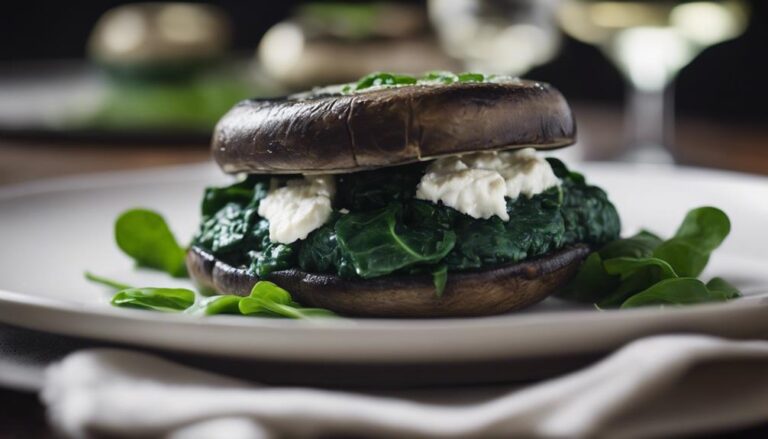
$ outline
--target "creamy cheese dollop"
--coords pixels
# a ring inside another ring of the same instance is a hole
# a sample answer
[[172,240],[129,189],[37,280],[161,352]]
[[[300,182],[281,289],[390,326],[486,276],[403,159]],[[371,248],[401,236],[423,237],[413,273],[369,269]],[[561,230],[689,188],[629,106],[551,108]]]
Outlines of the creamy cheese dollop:
[[451,207],[476,218],[488,218],[496,214],[504,220],[509,220],[504,199],[506,192],[506,183],[502,176],[494,170],[478,168],[472,168],[460,157],[449,157],[436,160],[428,168],[417,187],[416,198],[435,202],[442,201],[444,205]]
[[509,220],[506,208],[505,196],[514,199],[522,194],[529,198],[550,188],[560,184],[549,163],[532,148],[527,148],[522,150],[507,152],[483,152],[437,159],[428,167],[417,188],[416,198],[443,204],[475,218],[487,219],[495,215],[505,221]]
[[285,186],[272,189],[265,198],[261,200],[258,211],[259,215],[268,220],[270,241],[289,244],[297,240],[304,239],[313,231],[322,226],[330,218],[332,211],[332,199],[335,194],[335,178],[330,175],[312,175],[299,179],[292,179],[287,181]]

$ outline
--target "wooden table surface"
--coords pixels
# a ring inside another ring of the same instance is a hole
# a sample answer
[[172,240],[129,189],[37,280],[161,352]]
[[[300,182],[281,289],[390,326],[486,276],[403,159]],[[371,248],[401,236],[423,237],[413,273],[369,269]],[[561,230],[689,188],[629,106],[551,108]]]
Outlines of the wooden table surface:
[[[59,142],[53,140],[0,138],[0,185],[17,183],[67,175],[202,162],[210,159],[207,145],[113,144],[106,142],[91,143]],[[755,124],[731,125],[705,120],[681,118],[677,122],[674,151],[680,162],[685,164],[742,171],[768,175],[768,126]],[[622,143],[621,112],[614,108],[604,108],[588,105],[577,105],[575,110],[579,126],[581,144],[588,159],[609,159]],[[55,437],[45,424],[44,410],[35,395],[0,388],[0,438],[14,438]],[[768,425],[755,429],[729,433],[728,437],[741,437],[745,434],[767,435]]]

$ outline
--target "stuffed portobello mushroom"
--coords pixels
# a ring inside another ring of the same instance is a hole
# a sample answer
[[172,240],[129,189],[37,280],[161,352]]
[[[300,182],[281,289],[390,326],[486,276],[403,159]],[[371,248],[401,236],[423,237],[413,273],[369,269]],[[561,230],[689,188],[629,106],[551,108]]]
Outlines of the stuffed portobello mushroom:
[[372,74],[355,83],[326,87],[284,98],[244,101],[234,107],[217,125],[213,141],[213,156],[224,172],[242,175],[234,185],[206,189],[202,204],[202,224],[187,255],[188,271],[199,284],[220,293],[247,295],[258,280],[269,280],[290,291],[300,304],[329,309],[345,316],[424,317],[489,315],[522,308],[542,300],[570,280],[590,250],[619,237],[620,217],[602,189],[591,185],[557,159],[543,157],[541,151],[567,146],[575,141],[575,124],[568,104],[557,90],[546,84],[500,76],[438,72],[419,77],[381,73]]

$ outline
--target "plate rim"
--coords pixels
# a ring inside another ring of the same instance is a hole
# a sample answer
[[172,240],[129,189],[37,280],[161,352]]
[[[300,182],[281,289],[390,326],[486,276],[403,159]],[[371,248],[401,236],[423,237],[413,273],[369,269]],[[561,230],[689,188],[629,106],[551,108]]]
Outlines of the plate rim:
[[[766,312],[768,308],[768,293],[744,298],[730,302],[692,305],[662,309],[644,308],[596,312],[590,309],[562,311],[544,311],[533,314],[503,315],[475,318],[417,319],[361,319],[349,318],[326,320],[300,320],[253,318],[238,316],[201,316],[157,313],[140,310],[78,305],[74,303],[20,293],[0,289],[0,321],[28,329],[89,339],[192,353],[205,353],[220,356],[269,360],[316,361],[340,363],[358,360],[360,356],[348,349],[336,347],[332,351],[294,352],[240,352],[218,347],[211,349],[208,343],[169,344],[167,340],[150,339],[130,332],[121,333],[117,330],[85,331],[78,325],[70,325],[82,318],[93,320],[108,320],[116,327],[140,325],[158,329],[172,327],[179,331],[209,329],[215,338],[224,336],[227,331],[240,329],[258,331],[260,336],[268,337],[278,334],[289,337],[304,335],[311,329],[312,336],[327,340],[354,332],[356,337],[396,337],[403,334],[413,335],[415,330],[424,338],[442,332],[460,331],[469,339],[480,339],[490,332],[547,327],[555,323],[562,326],[575,327],[585,323],[593,325],[611,325],[630,316],[636,324],[667,323],[674,321],[702,320],[716,316],[728,320]],[[499,352],[474,352],[467,355],[466,346],[459,344],[454,347],[446,345],[435,351],[421,353],[412,350],[406,355],[389,352],[365,352],[364,359],[377,363],[413,363],[433,361],[448,361],[457,358],[467,361],[478,361],[512,357],[546,355],[533,345],[527,353]],[[29,313],[52,317],[51,319],[23,319]],[[584,354],[583,350],[570,351],[566,348],[561,354]],[[758,326],[768,335],[768,322]],[[605,351],[604,347],[596,346],[595,352]]]
[[[155,313],[139,310],[110,308],[99,304],[84,304],[80,302],[55,299],[22,292],[15,292],[0,288],[0,320],[26,328],[51,332],[50,328],[57,325],[46,324],[45,317],[25,322],[8,316],[15,310],[22,314],[40,312],[52,316],[62,312],[74,318],[114,319],[122,324],[178,325],[192,327],[206,326],[220,330],[239,328],[289,332],[293,331],[304,332],[311,328],[313,332],[332,334],[353,329],[359,332],[393,335],[414,330],[430,332],[452,330],[481,332],[500,329],[509,330],[524,326],[550,325],[554,321],[576,325],[585,321],[605,323],[626,317],[641,320],[652,320],[662,318],[698,318],[719,313],[736,315],[768,307],[768,293],[743,298],[732,302],[693,305],[665,309],[647,308],[624,310],[606,310],[598,314],[591,308],[562,311],[543,310],[538,312],[474,318],[416,319],[351,318],[317,321],[248,318],[240,316],[198,316]],[[154,182],[186,182],[213,175],[216,166],[208,161],[199,163],[73,175],[0,186],[0,202],[6,202],[23,197],[93,188],[120,187],[146,183],[146,178],[152,178]],[[689,167],[675,167],[674,171],[697,175],[717,175],[722,178],[736,178],[744,181],[766,183],[768,178],[753,174]],[[116,337],[111,333],[88,333],[59,324],[56,333],[109,341],[116,341],[148,346],[154,346],[138,337]],[[630,168],[648,171],[663,169],[668,171],[670,166],[616,164],[612,163],[578,162],[575,167],[583,166],[593,169]],[[350,357],[342,355],[338,360],[347,361]],[[422,361],[435,356],[425,355]],[[196,350],[179,347],[184,351]],[[268,354],[257,358],[269,358]],[[408,361],[406,357],[396,361]]]

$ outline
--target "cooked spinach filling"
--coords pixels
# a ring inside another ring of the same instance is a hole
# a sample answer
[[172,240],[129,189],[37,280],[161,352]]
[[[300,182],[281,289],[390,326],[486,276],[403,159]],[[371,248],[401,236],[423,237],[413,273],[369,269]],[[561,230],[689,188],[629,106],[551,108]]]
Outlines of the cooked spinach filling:
[[414,199],[416,187],[427,166],[421,163],[336,176],[337,188],[333,215],[329,221],[306,238],[287,245],[270,241],[268,222],[257,214],[260,201],[266,196],[273,175],[250,175],[244,180],[228,187],[207,189],[202,204],[202,223],[193,243],[231,265],[245,267],[260,277],[268,278],[271,272],[296,267],[307,272],[334,274],[346,278],[371,278],[396,273],[443,273],[486,268],[521,261],[579,242],[598,246],[618,238],[621,229],[618,214],[602,189],[588,185],[582,175],[569,171],[561,161],[549,158],[549,162],[562,184],[530,198],[506,199],[510,220],[506,222],[495,216],[488,219],[476,219],[440,204]]

